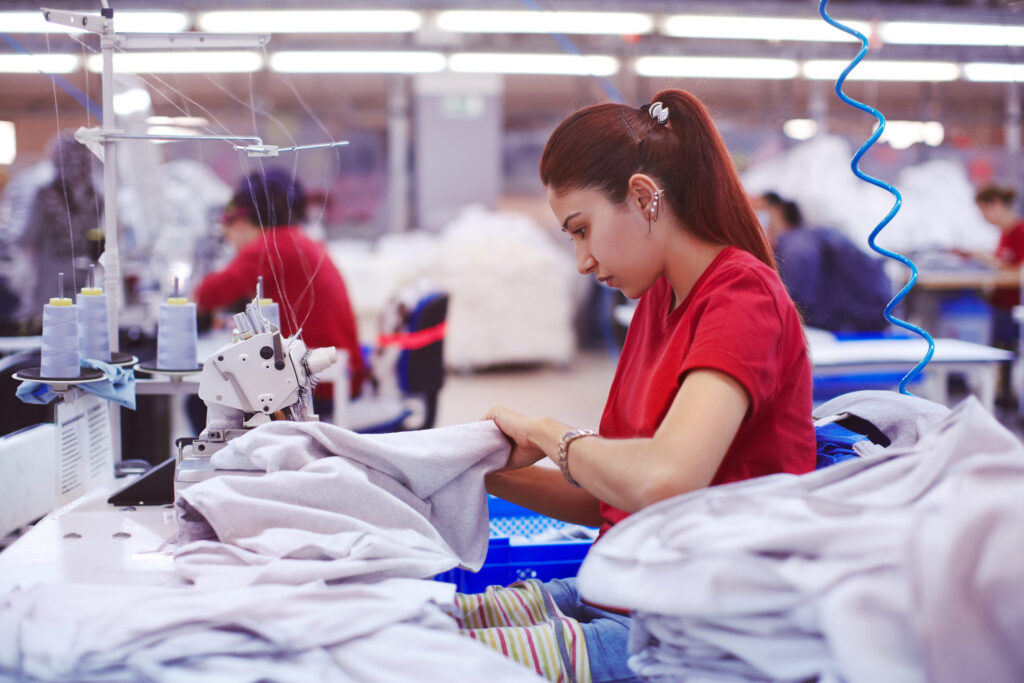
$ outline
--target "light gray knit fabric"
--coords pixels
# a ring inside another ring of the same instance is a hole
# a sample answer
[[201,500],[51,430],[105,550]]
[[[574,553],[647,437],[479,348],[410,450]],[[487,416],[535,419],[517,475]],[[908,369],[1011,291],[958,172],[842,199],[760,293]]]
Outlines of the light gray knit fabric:
[[194,586],[183,587],[76,584],[42,584],[0,597],[0,680],[24,681],[198,683],[296,681],[375,683],[458,680],[521,683],[540,680],[530,670],[459,634],[454,621],[442,609],[453,601],[454,586],[437,582],[395,579],[372,585],[245,586],[207,590]]
[[483,476],[505,465],[510,445],[492,420],[417,432],[363,435],[324,423],[280,421],[266,424],[233,441],[216,456],[237,464],[241,456],[268,474],[260,476],[219,476],[187,488],[180,498],[179,548],[174,559],[180,575],[197,582],[239,583],[374,580],[387,577],[428,578],[458,565],[475,571],[482,566],[488,546],[488,516]]
[[945,406],[919,397],[881,390],[861,390],[840,395],[820,405],[813,411],[815,420],[845,413],[859,417],[871,423],[891,440],[890,446],[900,447],[915,445],[920,437],[949,414],[950,410]]
[[707,489],[657,503],[619,523],[596,544],[581,567],[578,586],[587,601],[634,610],[631,666],[641,675],[660,682],[723,675],[735,680],[824,680],[908,682],[974,680],[998,683],[1024,680],[1024,651],[1019,647],[1024,615],[1024,446],[971,396],[927,431],[913,448],[893,448],[803,475],[776,475]]

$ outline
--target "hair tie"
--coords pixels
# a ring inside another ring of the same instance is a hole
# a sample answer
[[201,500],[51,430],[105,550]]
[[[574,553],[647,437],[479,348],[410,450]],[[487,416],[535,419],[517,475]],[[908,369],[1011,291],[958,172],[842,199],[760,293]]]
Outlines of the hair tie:
[[662,102],[655,102],[644,107],[649,115],[661,125],[667,125],[669,114],[669,108],[664,106]]

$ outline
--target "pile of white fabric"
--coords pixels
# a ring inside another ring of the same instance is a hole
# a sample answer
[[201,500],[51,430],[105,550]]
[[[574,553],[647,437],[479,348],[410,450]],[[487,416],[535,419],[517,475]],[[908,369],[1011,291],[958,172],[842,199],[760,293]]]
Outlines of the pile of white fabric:
[[800,476],[776,475],[705,490],[660,502],[621,522],[596,544],[581,568],[579,580],[583,597],[598,604],[618,606],[635,612],[630,665],[649,680],[672,681],[724,676],[736,680],[950,681],[983,680],[987,683],[1024,680],[1024,651],[1019,644],[1024,618],[1024,446],[971,397],[927,430],[914,446],[878,448],[873,454]]
[[360,338],[375,345],[379,317],[393,293],[424,277],[449,295],[445,363],[450,369],[467,370],[503,364],[546,363],[562,365],[571,361],[576,348],[573,321],[575,310],[575,270],[571,249],[560,249],[542,228],[524,214],[490,211],[478,206],[469,206],[437,236],[422,232],[384,236],[372,250],[367,244],[336,242],[330,246],[330,255],[344,275],[360,328]]
[[[849,163],[856,149],[847,139],[836,135],[818,135],[771,158],[754,163],[743,175],[744,186],[752,196],[772,191],[797,202],[809,224],[833,227],[844,233],[863,249],[868,250],[867,236],[894,205],[893,196],[885,190],[860,180],[850,170]],[[894,184],[902,194],[903,205],[879,240],[885,247],[899,251],[957,247],[968,250],[991,251],[998,240],[998,230],[984,221],[974,202],[974,188],[962,163],[950,160],[935,159],[903,169],[897,176],[883,179]]]
[[492,420],[423,431],[362,435],[326,423],[275,421],[235,439],[212,457],[213,466],[227,470],[253,470],[267,473],[260,476],[218,476],[185,489],[177,502],[182,511],[175,562],[179,574],[198,584],[299,583],[315,580],[333,582],[374,581],[386,578],[429,578],[460,565],[475,572],[482,566],[488,549],[488,512],[483,476],[505,465],[510,445]]
[[454,599],[454,584],[395,579],[371,585],[326,586],[315,583],[302,586],[264,585],[217,589],[73,584],[41,586],[0,597],[0,680],[23,681],[200,683],[294,681],[348,681],[362,683],[461,679],[517,683],[538,682],[530,670],[457,633],[456,623],[437,607]]
[[218,681],[342,681],[365,682],[467,680],[519,683],[541,680],[529,669],[460,634],[453,618],[455,586],[429,579],[455,566],[480,569],[488,547],[488,515],[483,476],[505,464],[510,445],[491,420],[427,431],[363,436],[325,423],[279,421],[256,428],[214,455],[219,466],[259,471],[261,476],[218,476],[187,488],[180,497],[179,544],[174,556],[177,576],[194,582],[190,585],[41,584],[0,596],[0,680],[213,682]]

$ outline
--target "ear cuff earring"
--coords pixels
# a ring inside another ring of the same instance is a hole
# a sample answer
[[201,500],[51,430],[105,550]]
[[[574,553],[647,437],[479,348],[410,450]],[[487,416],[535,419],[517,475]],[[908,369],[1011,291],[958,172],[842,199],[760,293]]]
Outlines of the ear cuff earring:
[[665,191],[663,190],[659,190],[654,193],[650,206],[648,210],[649,214],[649,222],[652,221],[657,222],[659,211],[659,202],[661,197]]

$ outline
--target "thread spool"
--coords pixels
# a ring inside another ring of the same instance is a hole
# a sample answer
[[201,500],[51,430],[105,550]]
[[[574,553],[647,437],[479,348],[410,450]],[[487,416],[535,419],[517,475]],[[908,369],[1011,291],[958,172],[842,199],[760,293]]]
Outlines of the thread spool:
[[82,357],[107,362],[111,361],[110,341],[108,327],[107,297],[103,292],[102,288],[91,286],[82,288],[77,299],[79,324],[78,325],[78,341],[79,351]]
[[264,298],[260,300],[260,311],[264,319],[274,324],[277,328],[281,328],[280,317],[279,304],[268,298]]
[[167,302],[160,305],[158,324],[157,353],[156,369],[161,370],[190,370],[198,368],[197,355],[198,338],[197,333],[196,305],[185,298],[176,296],[168,298]]
[[53,378],[76,378],[80,376],[80,369],[78,329],[78,309],[69,298],[56,297],[51,299],[44,306],[40,373],[42,377]]

